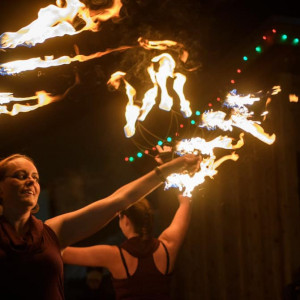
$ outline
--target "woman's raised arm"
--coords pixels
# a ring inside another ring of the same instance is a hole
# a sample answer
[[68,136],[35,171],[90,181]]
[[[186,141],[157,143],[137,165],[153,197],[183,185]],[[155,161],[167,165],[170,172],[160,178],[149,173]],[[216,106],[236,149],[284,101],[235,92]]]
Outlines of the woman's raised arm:
[[183,196],[184,195],[179,194],[178,197],[179,202],[179,206],[176,212],[170,225],[160,234],[159,238],[166,246],[170,255],[170,269],[172,270],[175,263],[177,254],[179,249],[182,244],[187,232],[190,223],[191,215],[191,198]]
[[78,210],[55,217],[44,222],[53,229],[58,238],[62,249],[79,241],[86,238],[99,230],[109,222],[120,211],[126,208],[147,195],[162,184],[162,177],[166,177],[175,172],[179,172],[183,170],[188,170],[190,173],[196,171],[199,166],[200,157],[188,154],[184,156],[179,157],[159,166],[159,169],[153,170],[141,177],[127,184],[120,188],[110,196],[106,197]]

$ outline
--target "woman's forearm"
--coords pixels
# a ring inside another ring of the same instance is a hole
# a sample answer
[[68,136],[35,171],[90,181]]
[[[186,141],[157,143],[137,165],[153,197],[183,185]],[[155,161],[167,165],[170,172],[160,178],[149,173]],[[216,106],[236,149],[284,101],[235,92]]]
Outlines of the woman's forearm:
[[[154,170],[153,170],[145,175],[123,186],[111,195],[106,198],[97,201],[83,208],[51,219],[46,222],[55,232],[60,240],[61,246],[63,248],[90,236],[107,224],[111,219],[115,217],[118,212],[126,208],[147,195],[162,184],[162,180],[161,179]],[[194,156],[178,157],[170,162],[164,164],[159,167],[163,175],[167,176],[174,172],[184,169],[193,169],[197,163],[198,159]]]

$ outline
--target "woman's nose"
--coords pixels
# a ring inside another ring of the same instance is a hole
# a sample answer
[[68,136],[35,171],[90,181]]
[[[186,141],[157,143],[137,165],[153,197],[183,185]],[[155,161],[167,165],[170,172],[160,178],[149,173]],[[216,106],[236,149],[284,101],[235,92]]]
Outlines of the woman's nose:
[[32,176],[28,176],[26,179],[26,185],[30,185],[34,184],[35,181],[33,177]]

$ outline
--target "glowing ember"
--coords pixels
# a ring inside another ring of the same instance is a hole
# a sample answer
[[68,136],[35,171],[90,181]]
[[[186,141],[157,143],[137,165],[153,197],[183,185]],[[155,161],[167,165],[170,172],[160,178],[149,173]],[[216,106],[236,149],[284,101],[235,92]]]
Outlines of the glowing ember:
[[[66,0],[64,6],[62,2],[58,0],[56,5],[50,5],[44,8],[40,9],[37,19],[27,26],[22,28],[16,32],[6,32],[0,36],[0,48],[14,48],[21,45],[24,46],[33,46],[38,43],[42,43],[47,39],[67,35],[74,35],[87,30],[94,31],[98,31],[100,23],[119,16],[119,13],[122,6],[121,0],[114,0],[111,7],[97,10],[89,10],[84,4],[78,0]],[[84,25],[78,30],[73,26],[75,18],[80,19]]]
[[289,101],[292,102],[293,102],[297,103],[299,99],[299,97],[298,96],[294,94],[290,94],[289,97]]
[[[121,79],[125,83],[126,93],[129,100],[126,109],[125,115],[127,123],[124,128],[126,137],[132,137],[135,133],[135,128],[137,120],[144,121],[147,115],[154,105],[158,94],[158,86],[161,90],[161,101],[158,108],[168,111],[170,111],[173,105],[173,99],[168,93],[166,82],[169,77],[174,78],[173,88],[178,95],[180,100],[181,111],[184,117],[190,117],[192,114],[189,101],[185,99],[183,92],[184,84],[186,80],[186,77],[180,73],[175,73],[174,70],[176,66],[175,62],[171,55],[166,53],[160,55],[153,58],[152,63],[148,68],[149,75],[154,86],[145,93],[142,101],[143,105],[140,107],[134,104],[135,101],[136,91],[123,77],[127,74],[123,72],[117,72],[111,75],[108,85],[112,86],[117,89],[119,88]],[[159,67],[158,71],[154,71],[154,63],[158,63]]]

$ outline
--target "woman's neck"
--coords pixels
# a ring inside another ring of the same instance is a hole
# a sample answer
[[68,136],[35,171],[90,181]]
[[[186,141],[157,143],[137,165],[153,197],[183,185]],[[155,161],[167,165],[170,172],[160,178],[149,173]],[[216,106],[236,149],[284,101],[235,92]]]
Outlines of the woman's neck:
[[134,238],[132,237],[136,237],[140,236],[136,233],[134,232],[132,233],[128,233],[127,235],[127,239]]
[[30,217],[30,211],[28,211],[21,213],[12,212],[5,210],[3,211],[3,215],[7,221],[11,224],[17,233],[21,236],[28,230],[28,221]]

